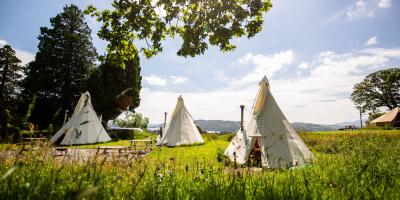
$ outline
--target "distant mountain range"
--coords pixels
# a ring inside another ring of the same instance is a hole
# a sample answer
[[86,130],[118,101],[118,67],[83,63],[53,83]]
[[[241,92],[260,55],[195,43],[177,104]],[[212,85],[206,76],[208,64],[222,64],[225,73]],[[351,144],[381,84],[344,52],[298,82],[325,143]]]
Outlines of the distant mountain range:
[[298,130],[309,132],[324,131],[330,131],[337,130],[343,126],[337,125],[329,125],[317,124],[309,123],[299,122],[295,122],[291,124],[293,125],[293,127]]
[[235,121],[215,120],[196,120],[195,123],[204,131],[215,131],[223,133],[231,133],[236,131],[239,130],[240,126],[240,121]]
[[[196,120],[195,123],[204,131],[212,131],[224,133],[229,133],[236,132],[240,127],[240,121],[215,120]],[[312,123],[296,122],[292,123],[295,129],[296,129],[308,132],[325,131],[329,131],[338,130],[338,129],[348,125],[354,125],[359,128],[360,122],[358,121],[354,121],[352,122],[344,122],[331,125],[317,124]],[[162,126],[162,124],[153,124],[148,126],[150,127],[148,128],[156,128]]]

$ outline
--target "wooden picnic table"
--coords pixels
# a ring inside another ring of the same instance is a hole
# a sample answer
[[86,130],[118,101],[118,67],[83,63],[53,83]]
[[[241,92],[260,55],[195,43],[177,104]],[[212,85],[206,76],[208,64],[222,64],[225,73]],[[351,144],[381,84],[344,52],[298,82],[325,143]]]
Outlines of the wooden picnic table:
[[[153,141],[150,139],[144,139],[142,140],[130,140],[131,145],[130,143],[131,149],[132,147],[135,151],[139,150],[150,151],[152,150],[152,145]],[[142,143],[145,145],[140,145],[138,144]]]
[[117,150],[120,156],[123,152],[126,153],[128,148],[129,147],[123,146],[99,146],[98,145],[96,154],[99,154],[101,152],[104,154],[108,153],[109,151],[113,152],[113,151]]

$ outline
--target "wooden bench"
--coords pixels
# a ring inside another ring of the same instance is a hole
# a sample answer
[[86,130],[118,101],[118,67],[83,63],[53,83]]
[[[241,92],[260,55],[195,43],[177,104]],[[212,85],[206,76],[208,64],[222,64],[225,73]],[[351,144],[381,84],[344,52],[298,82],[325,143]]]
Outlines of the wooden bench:
[[99,153],[106,154],[111,152],[112,153],[116,151],[118,151],[119,156],[120,155],[128,153],[127,152],[128,147],[124,146],[100,146],[96,148],[98,149],[97,150],[96,154],[101,154]]
[[[65,156],[67,154],[68,150],[68,148],[66,147],[55,147],[55,156]],[[60,154],[57,153],[60,152]]]

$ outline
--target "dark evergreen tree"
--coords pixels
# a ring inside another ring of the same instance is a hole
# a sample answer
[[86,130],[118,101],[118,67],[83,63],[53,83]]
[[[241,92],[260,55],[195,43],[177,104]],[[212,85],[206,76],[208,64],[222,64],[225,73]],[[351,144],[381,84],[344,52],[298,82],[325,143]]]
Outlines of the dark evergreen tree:
[[102,64],[98,68],[94,70],[88,82],[88,89],[92,96],[92,103],[96,111],[101,114],[105,122],[118,116],[122,111],[129,110],[133,111],[133,109],[139,106],[140,100],[141,78],[140,73],[139,56],[137,55],[132,59],[125,62],[125,68],[120,67],[114,63],[113,64],[106,62]]
[[21,72],[20,60],[16,56],[15,51],[8,45],[4,45],[0,50],[0,116],[1,138],[6,140],[7,136],[8,129],[7,125],[13,115],[16,105],[17,95],[20,90],[19,86],[19,82],[21,78]]
[[85,21],[82,11],[76,5],[69,5],[64,7],[63,12],[50,19],[51,27],[42,27],[40,36],[38,37],[39,41],[38,50],[35,61],[30,62],[25,72],[26,77],[23,83],[23,95],[26,109],[32,98],[36,97],[36,103],[30,121],[43,127],[51,123],[58,124],[62,123],[62,113],[66,110],[73,110],[73,107],[79,97],[86,89],[86,83],[96,60],[96,51],[91,42],[91,31]]

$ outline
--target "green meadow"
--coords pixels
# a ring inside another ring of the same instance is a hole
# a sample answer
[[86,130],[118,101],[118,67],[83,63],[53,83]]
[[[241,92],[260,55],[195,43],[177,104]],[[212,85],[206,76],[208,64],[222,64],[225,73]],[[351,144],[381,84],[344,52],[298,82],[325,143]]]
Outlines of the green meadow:
[[[57,160],[52,156],[49,148],[30,150],[22,150],[19,146],[3,145],[2,151],[11,150],[17,152],[17,156],[10,157],[0,156],[0,199],[186,199],[400,199],[400,131],[396,130],[388,131],[381,130],[361,131],[323,132],[303,133],[299,134],[317,158],[309,165],[290,169],[272,170],[259,170],[226,162],[222,154],[232,136],[231,134],[221,135],[204,134],[206,144],[173,148],[167,147],[155,147],[150,154],[142,158],[131,160],[122,158],[109,160],[95,158],[84,163],[69,162]],[[129,141],[116,141],[97,145],[129,145]],[[82,147],[95,149],[96,145]],[[155,137],[145,133],[143,137]]]

